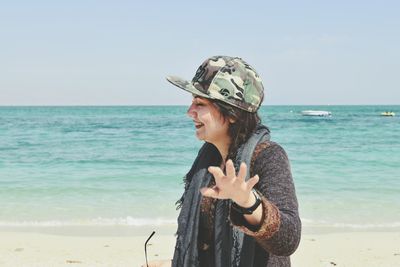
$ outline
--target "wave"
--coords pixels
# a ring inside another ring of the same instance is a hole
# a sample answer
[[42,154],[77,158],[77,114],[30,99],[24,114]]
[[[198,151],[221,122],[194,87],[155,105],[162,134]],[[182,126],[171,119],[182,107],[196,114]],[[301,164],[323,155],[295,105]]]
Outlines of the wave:
[[[164,218],[136,218],[129,216],[122,218],[103,218],[101,217],[89,219],[61,220],[24,221],[0,221],[0,227],[63,227],[86,226],[130,226],[134,227],[151,226],[176,226],[176,219]],[[366,223],[368,224],[356,223],[330,222],[321,220],[314,220],[305,218],[301,218],[304,227],[309,228],[318,227],[318,228],[357,229],[363,230],[380,229],[391,229],[400,228],[400,222],[374,223]]]
[[77,226],[134,226],[138,227],[143,226],[171,226],[176,225],[176,219],[158,218],[134,218],[129,216],[125,218],[100,218],[102,217],[92,219],[70,220],[54,220],[32,221],[0,221],[0,227],[54,227]]

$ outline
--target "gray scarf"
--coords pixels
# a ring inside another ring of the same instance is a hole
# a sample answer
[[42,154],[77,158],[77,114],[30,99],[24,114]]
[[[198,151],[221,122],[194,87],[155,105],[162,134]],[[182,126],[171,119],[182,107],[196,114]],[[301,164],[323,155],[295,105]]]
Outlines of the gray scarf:
[[[200,205],[202,198],[200,188],[208,186],[212,176],[207,170],[208,167],[215,163],[215,155],[219,153],[211,143],[205,143],[200,150],[196,159],[193,164],[191,169],[185,178],[185,191],[180,201],[182,205],[178,220],[177,238],[174,255],[172,263],[172,267],[195,267],[199,266],[199,262],[197,240],[199,227]],[[229,218],[230,200],[217,200],[215,211],[214,229],[215,267],[225,267],[229,266],[234,267],[249,267],[253,266],[255,240],[252,237],[246,236],[240,231],[234,228],[230,225]],[[245,162],[248,167],[246,180],[250,178],[250,165],[253,152],[258,143],[269,140],[269,129],[263,125],[258,125],[255,131],[252,135],[239,149],[234,164],[237,169],[241,162]]]

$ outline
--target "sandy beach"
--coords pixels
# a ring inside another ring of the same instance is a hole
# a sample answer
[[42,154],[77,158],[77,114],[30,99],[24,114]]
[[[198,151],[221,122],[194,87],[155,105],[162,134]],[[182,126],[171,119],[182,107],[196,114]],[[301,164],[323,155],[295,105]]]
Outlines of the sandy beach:
[[[35,266],[39,267],[52,266],[140,266],[145,262],[144,255],[144,243],[148,236],[144,235],[130,236],[69,236],[39,233],[7,232],[1,232],[0,257],[0,266]],[[400,266],[400,232],[350,232],[348,233],[314,234],[303,234],[300,247],[292,257],[292,266],[297,267],[323,266],[384,267]],[[149,261],[168,258],[172,256],[175,237],[171,234],[156,235],[149,241],[148,252]]]
[[[182,176],[192,163],[197,151],[193,144],[201,145],[193,135],[192,125],[184,122],[178,114],[184,114],[188,107],[154,107],[0,107],[0,116],[3,120],[3,134],[0,158],[0,267],[47,266],[140,266],[145,263],[144,243],[152,231],[157,231],[147,248],[149,261],[172,258],[175,242],[176,219],[179,213],[174,204],[183,192]],[[376,114],[377,110],[387,108],[374,106],[323,106],[336,114],[330,120],[313,120],[301,117],[296,111],[310,109],[304,106],[263,107],[264,117],[273,124],[274,136],[285,136],[284,143],[290,155],[303,226],[303,234],[299,248],[292,257],[292,267],[330,266],[365,267],[400,267],[400,230],[399,195],[400,181],[398,177],[400,157],[397,135],[398,123],[393,120],[384,120]],[[348,136],[345,146],[338,145],[344,137]]]

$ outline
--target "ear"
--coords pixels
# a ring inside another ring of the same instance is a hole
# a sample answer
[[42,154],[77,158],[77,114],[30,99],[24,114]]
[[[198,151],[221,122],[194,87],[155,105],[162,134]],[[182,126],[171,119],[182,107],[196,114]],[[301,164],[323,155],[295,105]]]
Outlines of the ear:
[[235,119],[230,117],[229,120],[230,123],[232,124],[236,122],[236,120]]

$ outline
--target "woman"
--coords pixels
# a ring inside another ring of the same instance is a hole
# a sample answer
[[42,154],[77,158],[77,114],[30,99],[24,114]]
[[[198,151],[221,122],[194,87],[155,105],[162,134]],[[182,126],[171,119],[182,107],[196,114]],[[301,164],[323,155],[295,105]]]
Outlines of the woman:
[[193,101],[187,112],[194,124],[197,138],[205,141],[191,169],[185,177],[185,192],[178,202],[181,210],[178,220],[177,238],[173,260],[152,266],[214,266],[218,267],[237,266],[291,266],[289,257],[296,249],[300,240],[301,223],[298,214],[298,207],[288,159],[284,150],[276,143],[269,141],[269,129],[262,125],[257,113],[264,96],[262,82],[254,69],[240,58],[223,56],[216,56],[208,59],[199,67],[191,83],[172,76],[167,78],[171,83],[193,94]]

